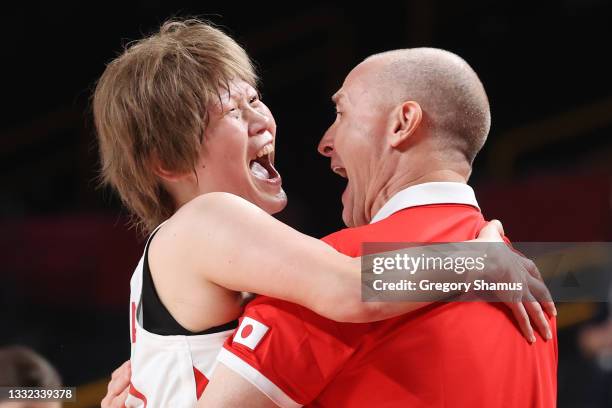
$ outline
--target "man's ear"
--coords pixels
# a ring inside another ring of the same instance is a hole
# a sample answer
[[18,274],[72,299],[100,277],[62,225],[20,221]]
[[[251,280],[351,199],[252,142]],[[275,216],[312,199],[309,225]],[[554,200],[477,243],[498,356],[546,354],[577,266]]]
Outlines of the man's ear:
[[397,148],[400,146],[413,135],[420,124],[422,119],[422,110],[419,104],[414,101],[406,101],[393,111],[393,115],[391,119],[392,123],[391,135],[389,139],[390,144],[393,148]]

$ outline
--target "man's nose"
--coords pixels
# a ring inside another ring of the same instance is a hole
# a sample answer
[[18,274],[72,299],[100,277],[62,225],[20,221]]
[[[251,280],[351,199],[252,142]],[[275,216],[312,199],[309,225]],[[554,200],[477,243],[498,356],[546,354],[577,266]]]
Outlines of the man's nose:
[[332,156],[334,150],[333,145],[333,139],[331,135],[329,131],[325,133],[320,142],[317,149],[320,154],[326,157],[331,157],[331,154]]

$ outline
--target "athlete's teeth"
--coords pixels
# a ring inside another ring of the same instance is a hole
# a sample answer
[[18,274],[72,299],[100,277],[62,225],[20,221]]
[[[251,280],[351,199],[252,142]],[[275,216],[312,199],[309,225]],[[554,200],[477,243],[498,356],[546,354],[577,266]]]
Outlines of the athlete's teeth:
[[270,153],[274,150],[272,145],[270,144],[269,144],[265,146],[257,153],[257,158],[260,158],[265,155]]

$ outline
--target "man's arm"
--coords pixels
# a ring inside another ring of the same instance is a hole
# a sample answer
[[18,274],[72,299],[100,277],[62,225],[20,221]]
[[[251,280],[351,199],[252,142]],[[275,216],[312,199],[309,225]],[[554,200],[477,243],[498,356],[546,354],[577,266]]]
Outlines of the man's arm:
[[[275,408],[279,406],[251,383],[235,372],[227,367],[221,362],[216,368],[211,380],[207,386],[197,405],[198,408],[241,408],[245,407],[260,408]],[[301,405],[295,405],[296,408]]]
[[[295,408],[307,405],[319,396],[359,347],[364,334],[370,329],[370,325],[340,325],[300,306],[276,299],[259,297],[246,306],[239,328],[228,338],[217,358],[218,364],[205,390],[201,406],[209,402],[214,406],[275,406],[266,404],[275,404],[284,408]],[[234,394],[233,386],[240,387],[239,393]],[[251,399],[261,405],[251,404]]]
[[[231,408],[233,407],[242,408],[246,406],[257,408],[274,408],[279,406],[248,381],[221,363],[220,363],[215,370],[213,377],[205,389],[205,391],[199,401],[197,406],[207,408],[212,407]],[[129,385],[130,371],[129,360],[114,371],[111,380],[108,386],[107,394],[101,402],[101,408],[124,408],[127,397]]]

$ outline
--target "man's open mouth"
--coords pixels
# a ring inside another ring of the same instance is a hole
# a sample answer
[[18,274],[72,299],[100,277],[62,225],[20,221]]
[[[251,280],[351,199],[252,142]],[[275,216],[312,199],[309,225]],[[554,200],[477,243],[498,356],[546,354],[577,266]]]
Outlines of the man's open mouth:
[[279,174],[274,167],[273,160],[274,146],[271,144],[267,144],[257,152],[257,157],[249,162],[249,168],[252,175],[257,178],[263,180],[275,180],[279,178]]
[[346,169],[342,167],[338,166],[333,166],[332,169],[333,172],[339,175],[343,178],[348,179]]

